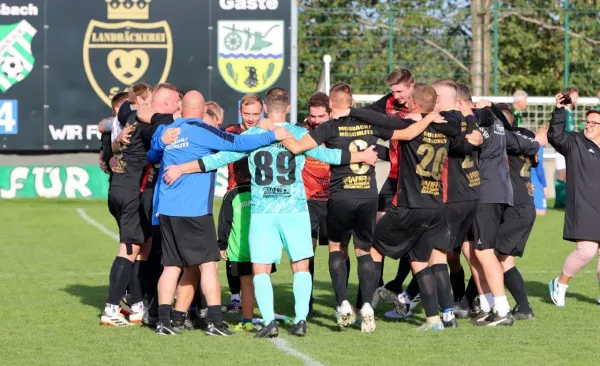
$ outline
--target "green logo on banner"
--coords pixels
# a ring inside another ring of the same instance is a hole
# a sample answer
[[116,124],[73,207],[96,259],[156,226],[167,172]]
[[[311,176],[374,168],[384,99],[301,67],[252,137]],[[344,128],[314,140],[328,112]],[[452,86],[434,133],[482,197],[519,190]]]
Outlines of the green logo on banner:
[[37,31],[28,21],[22,20],[21,22],[10,25],[0,25],[0,91],[5,92],[11,87],[26,78],[33,68],[35,61],[31,48],[31,43]]
[[109,185],[108,180],[108,175],[101,171],[98,166],[90,165],[86,166],[0,166],[0,199],[25,198],[82,198],[103,199],[107,198]]

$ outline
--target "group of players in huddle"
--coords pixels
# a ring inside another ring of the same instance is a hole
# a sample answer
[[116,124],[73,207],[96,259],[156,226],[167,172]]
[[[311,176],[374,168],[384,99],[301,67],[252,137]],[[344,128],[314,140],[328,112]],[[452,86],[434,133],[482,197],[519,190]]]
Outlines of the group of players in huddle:
[[[173,335],[202,321],[207,335],[224,336],[234,334],[223,320],[217,262],[225,259],[232,298],[228,310],[241,310],[240,330],[253,331],[254,302],[258,304],[262,320],[255,337],[275,337],[279,332],[270,277],[285,247],[294,273],[295,319],[290,333],[303,337],[307,332],[306,318],[312,313],[312,287],[317,243],[329,246],[328,265],[336,300],[334,317],[341,328],[359,324],[363,333],[376,331],[374,308],[381,301],[395,305],[385,316],[397,320],[411,315],[416,304],[422,303],[427,319],[419,330],[438,330],[458,326],[456,318],[470,318],[476,326],[513,325],[514,321],[534,318],[515,259],[522,256],[536,216],[530,170],[536,164],[539,145],[531,131],[514,125],[510,106],[483,101],[473,104],[468,86],[443,78],[429,85],[416,82],[408,69],[396,69],[385,79],[391,92],[365,108],[354,108],[350,85],[334,84],[327,95],[317,92],[308,101],[309,115],[302,126],[285,122],[290,109],[289,93],[278,86],[267,90],[264,101],[256,94],[245,95],[240,104],[241,124],[219,129],[223,110],[194,90],[184,95],[173,85],[134,84],[127,93],[113,97],[114,117],[100,123],[103,136],[102,162],[110,176],[109,208],[119,226],[121,248],[112,265],[106,306],[100,320],[103,325],[124,326],[139,322],[156,327],[156,334]],[[217,235],[212,214],[216,168],[229,165],[228,188],[219,214]],[[348,298],[349,242],[353,239],[360,288],[354,307]],[[389,177],[378,192],[374,165],[378,159],[391,162]],[[382,278],[384,257],[400,260],[396,277],[385,284]],[[472,275],[467,287],[459,253],[466,257]],[[517,303],[511,311],[505,292],[505,285]],[[411,271],[413,279],[404,290],[403,282]],[[376,143],[381,140],[389,141],[389,148]]]

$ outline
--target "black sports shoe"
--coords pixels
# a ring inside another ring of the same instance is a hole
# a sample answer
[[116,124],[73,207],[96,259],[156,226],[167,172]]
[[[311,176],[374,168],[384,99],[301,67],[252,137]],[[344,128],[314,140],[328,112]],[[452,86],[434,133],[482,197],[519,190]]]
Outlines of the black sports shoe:
[[442,321],[444,328],[458,328],[458,323],[456,318],[454,317],[447,321],[443,320]]
[[186,330],[185,325],[185,320],[171,320],[171,327],[178,333],[180,333]]
[[512,311],[512,314],[515,320],[531,320],[535,319],[534,313],[533,312],[531,308],[527,311],[521,311],[519,305],[516,305]]
[[205,334],[208,336],[230,336],[234,334],[229,328],[227,324],[224,322],[222,322],[222,326],[218,327],[212,323],[208,323],[207,330],[206,328]]
[[271,338],[278,337],[279,331],[277,322],[274,320],[267,325],[262,328],[255,336],[255,338]]
[[506,316],[502,317],[498,315],[496,311],[494,311],[487,316],[481,323],[482,326],[512,326],[514,323],[514,319],[511,313],[509,311]]
[[290,332],[291,334],[296,336],[303,337],[306,335],[307,330],[307,326],[306,321],[302,320],[295,324],[294,324]]
[[487,325],[483,322],[490,316],[491,313],[489,312],[485,312],[481,311],[473,317],[471,323],[475,326],[482,326]]
[[467,299],[465,298],[464,298],[458,302],[457,301],[454,305],[454,315],[458,318],[463,319],[470,318],[472,313],[471,307],[470,307]]
[[177,328],[170,325],[165,325],[162,323],[158,323],[156,329],[155,334],[160,335],[177,335],[179,332]]

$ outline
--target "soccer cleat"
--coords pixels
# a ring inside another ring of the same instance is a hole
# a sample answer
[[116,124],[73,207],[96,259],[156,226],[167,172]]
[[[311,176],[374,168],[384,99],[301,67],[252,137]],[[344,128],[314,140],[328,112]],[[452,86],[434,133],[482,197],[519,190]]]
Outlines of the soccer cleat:
[[487,317],[490,316],[490,312],[487,312],[481,311],[471,319],[473,320],[471,321],[474,326],[481,326],[485,325],[484,322]]
[[519,306],[520,305],[516,305],[512,311],[512,314],[515,320],[531,320],[535,319],[533,312],[531,308],[528,312],[526,311],[520,311]]
[[185,324],[185,320],[171,320],[171,328],[175,330],[177,334],[178,333],[182,333],[185,329],[186,330]]
[[443,314],[442,321],[444,328],[456,328],[458,327],[458,323],[453,311],[451,311]]
[[239,322],[234,328],[235,330],[240,331],[248,332],[252,332],[255,330],[254,326],[251,322],[243,323]]
[[558,278],[554,278],[549,284],[550,297],[555,305],[561,307],[565,307],[565,301],[566,289],[569,287],[566,285],[562,285],[558,283]]
[[444,324],[441,322],[433,323],[429,323],[431,322],[427,321],[416,330],[421,331],[425,331],[430,330],[439,331],[444,330]]
[[166,325],[162,323],[158,323],[155,332],[156,335],[176,335],[179,333],[178,329],[174,327],[170,324]]
[[509,311],[506,316],[502,317],[498,315],[496,311],[495,310],[484,319],[480,325],[485,326],[512,326],[514,323],[514,319],[511,313]]
[[395,309],[385,313],[384,316],[387,319],[396,320],[400,320],[408,318],[412,316],[413,315],[411,311],[409,311],[405,314],[399,314]]
[[290,332],[293,335],[300,337],[304,337],[306,334],[307,330],[307,326],[306,321],[302,320],[295,324],[294,324]]
[[457,318],[462,319],[468,318],[471,316],[472,312],[471,308],[466,297],[463,297],[460,301],[455,303],[454,306],[454,314]]
[[191,310],[186,313],[186,316],[183,325],[186,330],[194,330],[197,319],[197,314],[195,310]]
[[368,303],[364,303],[360,311],[360,315],[362,320],[361,323],[361,332],[367,333],[371,333],[375,332],[376,328],[375,317],[374,312],[372,306]]
[[230,303],[230,304],[227,305],[227,312],[230,313],[239,313],[241,310],[241,301],[236,299],[232,299]]
[[138,302],[140,303],[135,304],[130,307],[129,314],[129,322],[133,324],[142,324],[144,316],[144,315],[147,311],[147,308],[145,307],[143,302]]
[[229,328],[227,324],[223,321],[220,327],[218,327],[212,323],[209,323],[205,332],[205,335],[210,336],[230,336],[234,334]]
[[338,325],[343,328],[350,326],[354,323],[355,319],[355,314],[353,308],[347,300],[344,300],[341,305],[337,308],[336,315]]
[[278,337],[279,333],[278,325],[276,320],[273,320],[268,324],[260,329],[256,335],[255,334],[255,338],[271,338]]
[[105,312],[102,313],[100,324],[104,326],[117,327],[129,326],[132,325],[124,316],[122,313],[118,312],[111,314],[109,314]]
[[392,291],[387,289],[384,286],[377,288],[374,294],[373,298],[372,307],[376,308],[380,301],[393,305],[397,307],[401,305],[398,297],[399,295]]

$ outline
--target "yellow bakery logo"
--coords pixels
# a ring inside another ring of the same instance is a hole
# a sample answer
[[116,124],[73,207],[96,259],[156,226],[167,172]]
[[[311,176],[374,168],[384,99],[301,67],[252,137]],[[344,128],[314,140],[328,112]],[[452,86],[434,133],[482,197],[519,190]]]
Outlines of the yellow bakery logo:
[[284,66],[284,38],[285,30],[283,21],[262,21],[226,20],[218,22],[218,67],[221,75],[228,86],[241,93],[258,93],[272,86],[278,79]]
[[167,21],[149,22],[137,22],[137,20],[146,20],[150,18],[149,7],[152,0],[104,0],[107,5],[107,20],[124,20],[116,23],[109,23],[97,20],[90,20],[84,39],[83,50],[83,64],[88,79],[92,87],[103,102],[110,106],[112,97],[119,92],[124,91],[133,84],[139,81],[145,81],[151,84],[155,84],[165,82],[170,71],[173,51],[173,46],[171,30]]

